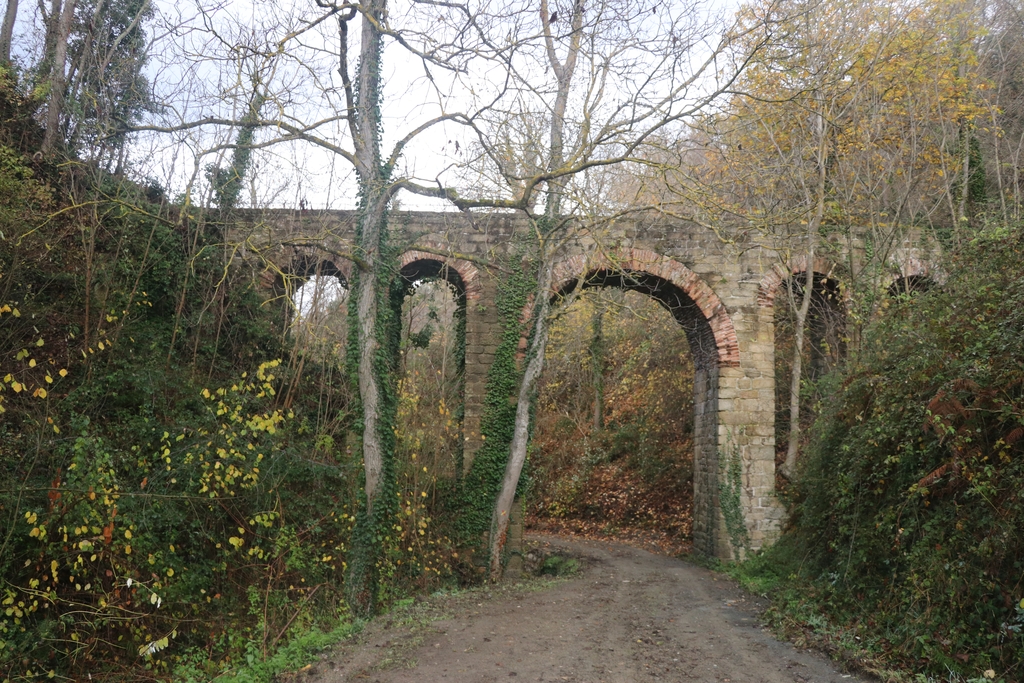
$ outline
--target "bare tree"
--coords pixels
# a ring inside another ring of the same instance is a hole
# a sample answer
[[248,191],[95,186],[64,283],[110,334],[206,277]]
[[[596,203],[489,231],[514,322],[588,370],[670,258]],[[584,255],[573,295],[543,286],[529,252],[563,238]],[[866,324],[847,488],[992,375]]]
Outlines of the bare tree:
[[14,26],[17,17],[19,4],[18,0],[8,0],[3,22],[0,28],[0,63],[6,65],[10,63]]
[[[942,5],[928,13],[884,0],[840,4],[819,2],[750,3],[740,10],[745,21],[765,27],[767,44],[720,111],[706,118],[676,154],[691,159],[661,176],[680,198],[679,212],[703,212],[708,222],[730,225],[778,256],[787,284],[777,302],[792,309],[794,341],[789,391],[789,431],[783,473],[792,477],[801,439],[802,391],[813,297],[821,295],[815,280],[815,261],[822,258],[843,263],[846,300],[856,321],[869,320],[888,287],[894,253],[914,223],[952,227],[963,220],[964,176],[967,171],[959,138],[978,111],[956,66],[971,61],[963,56],[962,23],[944,17]],[[701,161],[694,163],[694,151],[700,151]]]
[[[233,102],[215,89],[174,112],[179,118],[164,125],[137,126],[133,129],[200,138],[190,187],[204,164],[200,160],[232,150],[266,150],[297,143],[321,150],[348,164],[354,173],[358,211],[357,240],[350,257],[357,266],[350,283],[351,351],[361,409],[358,424],[364,473],[363,502],[350,569],[350,602],[357,611],[370,612],[374,607],[379,528],[387,528],[392,509],[396,362],[394,350],[399,329],[390,298],[397,267],[387,228],[387,212],[397,193],[416,182],[399,168],[409,146],[427,131],[444,124],[470,125],[475,113],[490,105],[474,92],[501,92],[502,85],[464,84],[471,62],[503,63],[515,44],[491,39],[478,13],[464,3],[413,2],[392,12],[388,0],[337,3],[319,0],[317,6],[303,9],[292,16],[262,16],[235,23],[220,21],[215,10],[198,7],[203,23],[181,26],[180,41],[202,42],[202,62],[195,62],[196,73],[209,68],[211,58],[220,60]],[[419,108],[428,114],[412,116],[407,131],[391,136],[382,98],[388,82],[384,64],[389,49],[421,65],[420,88],[434,101]],[[244,171],[234,162],[221,171],[211,170],[212,181],[222,176],[237,186]],[[500,21],[504,15],[495,12],[487,21]],[[384,151],[385,130],[393,143]],[[501,27],[515,34],[515,27],[505,22]]]
[[510,74],[515,90],[510,109],[496,107],[472,123],[477,132],[484,184],[498,195],[465,197],[453,187],[407,186],[416,193],[447,198],[461,208],[510,209],[524,214],[531,224],[536,267],[530,340],[518,393],[515,428],[506,469],[494,508],[490,533],[491,579],[500,577],[510,511],[527,452],[531,401],[543,367],[551,305],[552,272],[563,247],[583,231],[593,233],[617,211],[590,192],[589,181],[599,169],[643,161],[646,144],[681,125],[731,86],[751,55],[728,50],[740,36],[737,28],[726,30],[696,8],[653,2],[629,3],[613,0],[560,2],[554,5],[541,0],[534,6],[525,5],[521,11],[532,17],[533,37],[523,40]]

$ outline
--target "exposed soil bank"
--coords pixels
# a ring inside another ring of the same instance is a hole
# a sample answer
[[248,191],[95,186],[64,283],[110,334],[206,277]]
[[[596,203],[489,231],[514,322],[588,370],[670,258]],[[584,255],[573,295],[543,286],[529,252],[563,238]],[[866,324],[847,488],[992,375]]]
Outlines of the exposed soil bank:
[[654,680],[735,683],[815,682],[853,683],[869,679],[839,672],[824,656],[779,642],[758,625],[758,600],[716,573],[679,560],[616,544],[533,535],[531,541],[580,558],[584,569],[570,579],[547,582],[530,581],[450,596],[435,596],[393,615],[376,620],[364,632],[294,679],[331,683],[355,681],[432,683],[438,681],[493,682],[498,681],[566,681],[580,683],[623,683]]

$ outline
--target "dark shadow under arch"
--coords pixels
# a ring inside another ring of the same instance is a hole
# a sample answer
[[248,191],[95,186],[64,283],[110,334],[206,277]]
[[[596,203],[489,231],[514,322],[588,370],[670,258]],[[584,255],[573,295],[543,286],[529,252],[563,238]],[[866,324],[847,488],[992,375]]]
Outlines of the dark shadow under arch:
[[349,285],[348,277],[345,270],[339,267],[333,260],[321,257],[316,254],[304,254],[293,259],[291,266],[286,274],[291,277],[306,279],[315,276],[332,276],[338,278],[343,287],[348,289]]
[[429,280],[440,280],[446,282],[452,290],[460,307],[464,308],[466,299],[467,289],[465,281],[457,269],[440,259],[431,259],[419,258],[405,264],[400,268],[399,276],[405,288],[405,295],[411,293],[416,283]]
[[928,275],[919,274],[904,276],[895,279],[888,288],[887,293],[890,298],[894,298],[901,295],[910,295],[927,291],[937,283]]
[[700,307],[681,287],[657,275],[643,271],[625,271],[604,268],[592,270],[576,280],[565,283],[555,293],[553,303],[557,304],[576,289],[602,288],[607,287],[642,293],[654,299],[672,315],[686,333],[695,367],[707,368],[718,367],[719,361],[718,344],[710,324]]

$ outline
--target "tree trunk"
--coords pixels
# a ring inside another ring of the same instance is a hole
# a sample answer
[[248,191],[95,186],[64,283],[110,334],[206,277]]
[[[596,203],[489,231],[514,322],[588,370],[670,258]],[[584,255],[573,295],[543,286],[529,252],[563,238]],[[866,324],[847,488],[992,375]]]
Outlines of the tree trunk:
[[45,154],[52,152],[58,138],[64,101],[65,80],[68,40],[75,8],[76,0],[66,0],[61,10],[55,37],[53,62],[50,73],[50,88],[43,142],[40,150]]
[[[802,358],[806,325],[813,289],[813,278],[814,274],[813,261],[813,243],[807,251],[808,262],[800,307],[796,311],[796,317],[794,327],[794,348],[791,372],[790,393],[790,422],[786,458],[782,467],[783,474],[791,480],[794,476],[801,432],[800,418],[801,404]],[[790,291],[790,302],[795,298],[792,277],[787,285]]]
[[386,13],[387,0],[370,0],[364,7],[355,98],[351,102],[349,117],[360,196],[356,250],[360,260],[352,291],[356,330],[354,362],[362,415],[361,439],[364,474],[364,509],[360,510],[353,536],[347,589],[350,607],[357,615],[368,616],[375,612],[378,583],[378,566],[394,500],[381,500],[393,484],[394,350],[392,335],[401,330],[393,316],[390,288],[391,269],[388,252],[386,220],[392,189],[380,155],[382,35],[379,28]]
[[537,310],[531,343],[527,353],[527,366],[520,384],[512,443],[501,489],[495,504],[490,531],[490,577],[492,581],[500,580],[502,573],[502,558],[506,540],[511,508],[527,454],[532,396],[537,381],[543,369],[548,331],[549,295],[554,264],[554,255],[542,253],[540,257],[537,292],[545,292],[536,301]]
[[[380,383],[375,361],[380,345],[378,337],[380,320],[379,297],[381,286],[381,259],[388,197],[380,161],[380,106],[382,37],[377,27],[364,16],[362,24],[358,82],[358,100],[355,104],[353,139],[359,183],[362,194],[362,209],[359,217],[358,250],[364,264],[359,274],[356,295],[358,361],[357,374],[363,417],[363,451],[367,510],[371,511],[378,491],[383,464],[383,452],[379,436]],[[386,0],[370,0],[367,11],[379,22],[386,12]]]
[[374,503],[378,494],[384,455],[379,432],[380,403],[381,389],[376,360],[381,345],[378,335],[380,321],[379,290],[383,284],[378,271],[380,254],[372,252],[380,237],[380,224],[384,220],[385,204],[378,198],[367,206],[360,219],[363,226],[362,255],[369,266],[359,274],[356,294],[358,361],[357,373],[360,400],[362,405],[363,423],[362,435],[366,502],[368,513],[372,515]]
[[[818,172],[814,198],[815,206],[813,215],[809,221],[805,235],[806,245],[805,282],[800,306],[796,313],[794,336],[795,345],[790,386],[790,420],[786,459],[782,467],[782,473],[791,480],[794,476],[801,435],[801,426],[800,422],[801,402],[800,393],[802,377],[802,358],[806,325],[814,287],[814,267],[815,245],[824,214],[827,187],[828,133],[823,104],[822,110],[817,113],[818,142],[817,157]],[[793,300],[792,278],[790,278],[790,302]]]
[[4,65],[9,65],[11,58],[11,51],[13,35],[13,27],[17,17],[18,6],[19,4],[18,0],[8,0],[2,28],[0,28],[0,62]]
[[[539,262],[535,304],[537,310],[531,343],[527,353],[527,366],[520,384],[513,438],[501,490],[494,506],[490,535],[490,576],[492,581],[500,580],[502,572],[502,561],[511,507],[527,453],[532,397],[535,385],[543,369],[548,329],[547,317],[550,307],[550,291],[555,255],[553,233],[559,229],[561,218],[561,204],[565,189],[564,180],[557,178],[548,181],[544,216],[534,223],[537,229]],[[548,59],[557,81],[556,95],[551,117],[547,169],[552,172],[563,167],[563,160],[565,118],[571,83],[578,57],[582,38],[583,2],[575,3],[571,19],[572,37],[564,62],[558,60],[551,28],[547,0],[541,0],[539,9]]]
[[603,299],[599,299],[596,303],[596,307],[592,320],[592,335],[590,345],[591,368],[594,399],[593,410],[593,429],[596,433],[604,428],[604,412],[603,408],[604,394],[603,376],[604,372],[604,354],[603,319],[605,312],[605,303]]

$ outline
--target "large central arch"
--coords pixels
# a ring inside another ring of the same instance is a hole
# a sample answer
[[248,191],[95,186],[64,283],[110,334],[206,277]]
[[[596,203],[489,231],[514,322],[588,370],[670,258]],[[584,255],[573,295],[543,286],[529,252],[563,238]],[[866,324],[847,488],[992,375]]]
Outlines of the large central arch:
[[[552,296],[561,300],[580,288],[611,287],[640,292],[653,298],[669,311],[686,333],[694,365],[694,543],[697,550],[709,555],[730,558],[742,553],[751,546],[749,534],[737,534],[734,521],[731,535],[722,506],[733,505],[744,527],[751,527],[749,511],[760,504],[751,485],[749,454],[740,450],[741,420],[721,420],[720,387],[724,368],[736,372],[740,367],[740,352],[736,331],[728,311],[714,291],[699,276],[677,261],[647,250],[625,248],[612,251],[575,256],[559,264],[554,271]],[[723,454],[735,453],[739,461],[741,481],[732,480],[731,488]],[[737,408],[730,396],[726,410]]]

